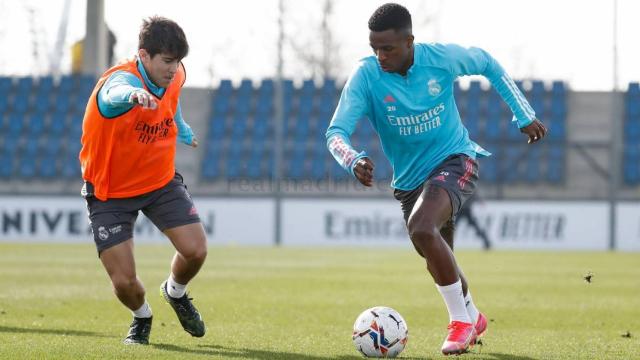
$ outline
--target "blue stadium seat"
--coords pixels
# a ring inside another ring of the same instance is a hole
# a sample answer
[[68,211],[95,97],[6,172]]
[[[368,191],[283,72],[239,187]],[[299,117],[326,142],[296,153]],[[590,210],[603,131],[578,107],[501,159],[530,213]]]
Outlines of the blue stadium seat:
[[226,175],[228,179],[233,180],[239,179],[241,174],[241,160],[242,150],[240,146],[236,145],[230,146],[226,155]]
[[625,142],[631,143],[638,142],[640,139],[640,122],[638,121],[626,121],[624,124],[624,134]]
[[474,139],[479,138],[481,137],[480,126],[479,122],[481,118],[477,117],[468,117],[465,119],[463,119],[463,123],[469,133],[469,136]]
[[630,185],[636,185],[640,183],[640,148],[637,143],[633,143],[624,147],[623,154],[623,176],[624,182]]
[[38,80],[36,88],[38,93],[50,93],[53,91],[54,87],[53,77],[51,76],[43,76],[38,79]]
[[293,180],[301,180],[305,178],[305,157],[302,152],[298,151],[293,153],[291,157],[287,160],[288,166],[287,177]]
[[566,94],[566,87],[564,82],[562,81],[553,81],[552,84],[551,92],[553,97],[564,97]]
[[23,130],[24,126],[24,118],[23,114],[11,113],[8,118],[7,130],[8,129],[7,135],[12,137],[16,137],[20,136]]
[[294,137],[295,135],[296,140],[300,140],[305,141],[307,136],[309,132],[309,125],[308,118],[306,117],[301,117],[303,118],[298,118],[295,124]]
[[6,179],[14,177],[15,157],[15,153],[10,153],[0,152],[0,178]]
[[31,136],[39,136],[44,130],[45,126],[44,119],[44,115],[36,114],[32,114],[24,117],[27,124],[27,133]]
[[45,178],[54,178],[58,174],[56,157],[50,154],[46,154],[45,156],[39,159],[38,164],[39,164],[38,171],[38,176]]
[[242,94],[247,95],[251,94],[253,91],[253,85],[251,79],[242,79],[237,91]]
[[323,171],[324,172],[330,171],[330,178],[336,181],[340,181],[350,179],[348,180],[354,179],[352,175],[340,166],[337,161],[334,160],[329,153],[326,153],[323,163],[324,168]]
[[337,85],[335,79],[331,78],[324,78],[323,81],[322,90],[327,92],[334,93],[337,91],[341,90]]
[[69,126],[67,130],[70,137],[74,138],[79,140],[82,134],[82,126],[83,118],[80,116],[75,115],[77,116],[72,116],[71,119]]
[[[544,82],[540,80],[533,80],[531,83],[531,90],[530,92],[532,99],[542,99],[545,93],[546,93],[545,86]],[[536,110],[535,107],[534,110]]]
[[256,106],[256,114],[262,116],[266,116],[270,115],[273,111],[274,107],[273,102],[274,101],[273,94],[260,94],[257,99]]
[[64,142],[66,145],[66,154],[71,157],[77,157],[82,147],[79,136],[78,138],[67,136]]
[[567,110],[566,97],[562,96],[563,97],[557,96],[553,96],[551,100],[551,116],[559,117],[565,119],[567,114]]
[[469,89],[467,91],[468,96],[473,99],[475,100],[480,98],[482,94],[481,82],[473,80],[475,81],[471,81],[469,85]]
[[456,102],[460,97],[466,96],[466,92],[462,90],[462,89],[458,80],[455,80],[453,86],[453,91]]
[[527,149],[526,161],[525,166],[525,181],[528,183],[538,183],[541,179],[541,170],[542,160],[541,153],[539,145],[538,147],[532,147]]
[[505,126],[512,126],[509,122],[503,119],[503,114],[499,118],[486,118],[483,122],[480,127],[482,129],[481,133],[483,138],[489,142],[493,142],[502,139]]
[[213,180],[217,179],[220,175],[219,167],[217,161],[213,161],[205,159],[204,161],[203,159],[202,173],[201,173],[203,178],[207,180]]
[[223,147],[220,142],[208,142],[206,146],[205,155],[202,160],[202,175],[205,179],[212,180],[217,178],[221,176],[220,167],[221,160],[223,159],[222,149]]
[[53,156],[55,156],[59,154],[62,147],[62,141],[61,137],[57,136],[45,136],[43,140],[44,140],[42,144],[42,150],[45,154]]
[[9,110],[9,92],[7,91],[0,90],[0,115],[1,115],[5,113]]
[[311,168],[309,169],[310,173],[309,172],[308,177],[314,180],[319,181],[328,179],[328,175],[326,164],[327,166],[327,156],[330,156],[328,152],[324,153],[316,152],[313,157]]
[[263,79],[261,82],[259,89],[259,93],[262,94],[271,96],[274,92],[275,91],[275,87],[274,80],[272,79]]
[[564,181],[565,158],[565,150],[564,146],[554,145],[548,149],[547,166],[546,180],[553,184],[558,184]]
[[43,115],[50,111],[53,106],[53,96],[48,92],[44,93],[37,93],[34,99],[31,107],[35,110],[35,113]]
[[72,154],[67,155],[64,159],[61,173],[63,177],[70,179],[73,178],[79,178],[81,175],[80,170],[80,166],[78,158],[78,153],[71,155]]
[[15,89],[17,94],[24,95],[29,95],[33,90],[34,86],[34,81],[33,77],[28,76],[30,77],[21,77],[17,79],[16,89]]
[[215,95],[213,101],[212,108],[211,112],[216,115],[223,116],[228,114],[231,108],[230,104],[230,100],[231,96],[221,93],[219,90]]
[[56,111],[51,115],[47,129],[48,133],[49,133],[53,136],[60,136],[66,132],[67,132],[67,114],[64,112]]
[[252,97],[250,96],[246,96],[238,94],[237,94],[235,98],[235,103],[234,107],[236,116],[245,116],[249,115],[252,111],[251,107],[252,105]]
[[504,147],[500,150],[504,152],[501,155],[500,169],[502,176],[501,180],[505,182],[510,184],[520,182],[522,179],[522,167],[523,169],[521,154],[513,148],[508,148]]
[[57,96],[54,99],[54,111],[63,113],[67,113],[69,112],[71,108],[70,103],[70,97],[66,95],[68,93],[59,92]]
[[301,89],[300,89],[302,94],[307,96],[311,96],[315,95],[316,87],[314,81],[311,79],[307,79],[303,81],[303,83]]
[[261,119],[256,119],[253,130],[253,139],[256,140],[260,140],[264,141],[269,136],[269,126],[268,119],[263,118]]
[[13,86],[13,78],[11,77],[0,76],[0,94],[7,94],[12,90]]
[[327,124],[330,119],[338,103],[339,96],[335,94],[329,94],[323,95],[318,99],[316,108],[318,109],[319,113],[322,117],[326,118]]
[[640,120],[640,96],[634,97],[629,94],[627,94],[625,101],[625,107],[626,111],[625,112],[628,118],[632,120]]
[[244,137],[247,126],[248,119],[245,114],[245,116],[238,116],[233,118],[231,130],[231,137],[234,142],[241,141]]
[[222,79],[219,84],[217,91],[217,92],[225,95],[229,95],[234,91],[233,86],[231,80],[227,79]]
[[15,157],[16,153],[17,153],[19,148],[20,148],[20,141],[21,137],[19,136],[9,136],[8,134],[3,137],[2,148],[1,146],[0,151],[4,154],[12,156],[10,157]]
[[37,139],[38,138],[34,138],[28,137],[25,143],[25,145],[22,154],[25,157],[34,158],[38,155],[39,149],[39,145]]
[[246,175],[249,179],[253,180],[257,180],[263,178],[264,173],[262,169],[262,153],[255,149],[251,149],[249,157],[246,163],[247,165],[246,171]]
[[26,113],[29,108],[29,95],[25,94],[26,95],[20,95],[16,94],[13,100],[12,108],[15,113],[23,114]]
[[301,94],[299,100],[298,113],[308,117],[311,113],[313,110],[313,104],[314,100],[313,95],[309,95]]
[[536,114],[536,117],[541,118],[541,119],[546,118],[546,109],[543,96],[540,94],[541,95],[536,95],[530,96],[530,100],[529,98],[528,101],[530,105]]
[[25,179],[29,179],[35,177],[36,173],[36,161],[35,157],[27,156],[22,156],[18,164],[18,175]]
[[498,181],[499,174],[498,163],[499,165],[498,159],[500,155],[494,153],[492,156],[480,158],[478,161],[479,165],[479,179],[486,182],[490,183],[494,183]]
[[60,94],[68,94],[72,93],[72,89],[74,88],[73,80],[72,76],[67,75],[61,77],[58,86],[58,91],[56,91]]
[[547,127],[549,131],[548,134],[548,140],[556,140],[561,141],[566,139],[566,126],[564,121],[560,118],[551,117],[545,122]]
[[227,122],[226,116],[220,115],[215,115],[210,119],[209,128],[209,139],[213,140],[216,139],[223,139],[227,134],[226,122]]

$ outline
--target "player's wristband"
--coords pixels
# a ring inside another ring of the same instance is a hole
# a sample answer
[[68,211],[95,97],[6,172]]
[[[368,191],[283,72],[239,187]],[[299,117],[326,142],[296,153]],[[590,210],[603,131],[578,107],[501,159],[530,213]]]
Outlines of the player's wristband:
[[361,151],[363,152],[358,153],[354,159],[353,160],[349,168],[350,170],[351,175],[355,177],[354,169],[358,161],[363,158],[368,157],[365,151]]

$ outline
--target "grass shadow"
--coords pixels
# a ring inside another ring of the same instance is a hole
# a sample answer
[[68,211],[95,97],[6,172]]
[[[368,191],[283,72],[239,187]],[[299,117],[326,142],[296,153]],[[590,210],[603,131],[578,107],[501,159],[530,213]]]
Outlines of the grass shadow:
[[[239,348],[230,348],[218,345],[198,345],[197,348],[190,348],[169,344],[151,344],[152,347],[160,350],[169,351],[192,354],[223,356],[229,358],[268,360],[278,359],[289,360],[326,360],[330,359],[347,360],[361,360],[362,356],[357,355],[349,356],[344,355],[336,357],[319,356],[285,352]],[[427,360],[427,358],[402,357],[402,359],[413,360]]]
[[495,360],[537,360],[537,359],[526,356],[515,355],[511,354],[495,353],[481,353],[477,355],[486,355],[492,357],[488,359]]
[[20,333],[41,334],[62,335],[75,336],[98,337],[103,337],[107,338],[113,336],[105,335],[105,334],[88,331],[61,329],[34,328],[25,328],[4,326],[0,326],[0,333]]

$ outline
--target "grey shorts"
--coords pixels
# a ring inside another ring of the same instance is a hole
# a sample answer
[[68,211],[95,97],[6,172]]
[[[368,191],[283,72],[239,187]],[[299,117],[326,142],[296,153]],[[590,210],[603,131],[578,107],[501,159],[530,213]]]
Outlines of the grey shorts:
[[174,178],[166,185],[161,188],[145,194],[128,198],[113,198],[102,201],[92,196],[91,184],[86,184],[83,193],[87,203],[88,215],[95,243],[99,254],[104,250],[123,242],[133,237],[133,227],[140,210],[151,220],[156,227],[161,231],[179,226],[200,222],[199,216],[181,175],[176,172]]
[[407,222],[417,200],[426,188],[430,185],[441,187],[446,190],[451,200],[452,212],[451,221],[455,221],[457,215],[461,208],[474,192],[478,178],[478,164],[475,160],[464,154],[456,154],[447,158],[435,169],[431,172],[422,186],[412,190],[406,190],[394,189],[394,196],[401,204],[405,222]]

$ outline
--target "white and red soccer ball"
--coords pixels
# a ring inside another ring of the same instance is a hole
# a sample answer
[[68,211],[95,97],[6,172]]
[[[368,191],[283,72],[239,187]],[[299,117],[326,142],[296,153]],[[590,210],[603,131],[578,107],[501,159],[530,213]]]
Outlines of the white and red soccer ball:
[[359,315],[354,324],[352,340],[357,350],[366,357],[385,358],[383,357],[391,358],[395,357],[403,351],[408,339],[408,328],[406,323],[402,316],[392,308],[381,306],[377,306],[364,311]]

